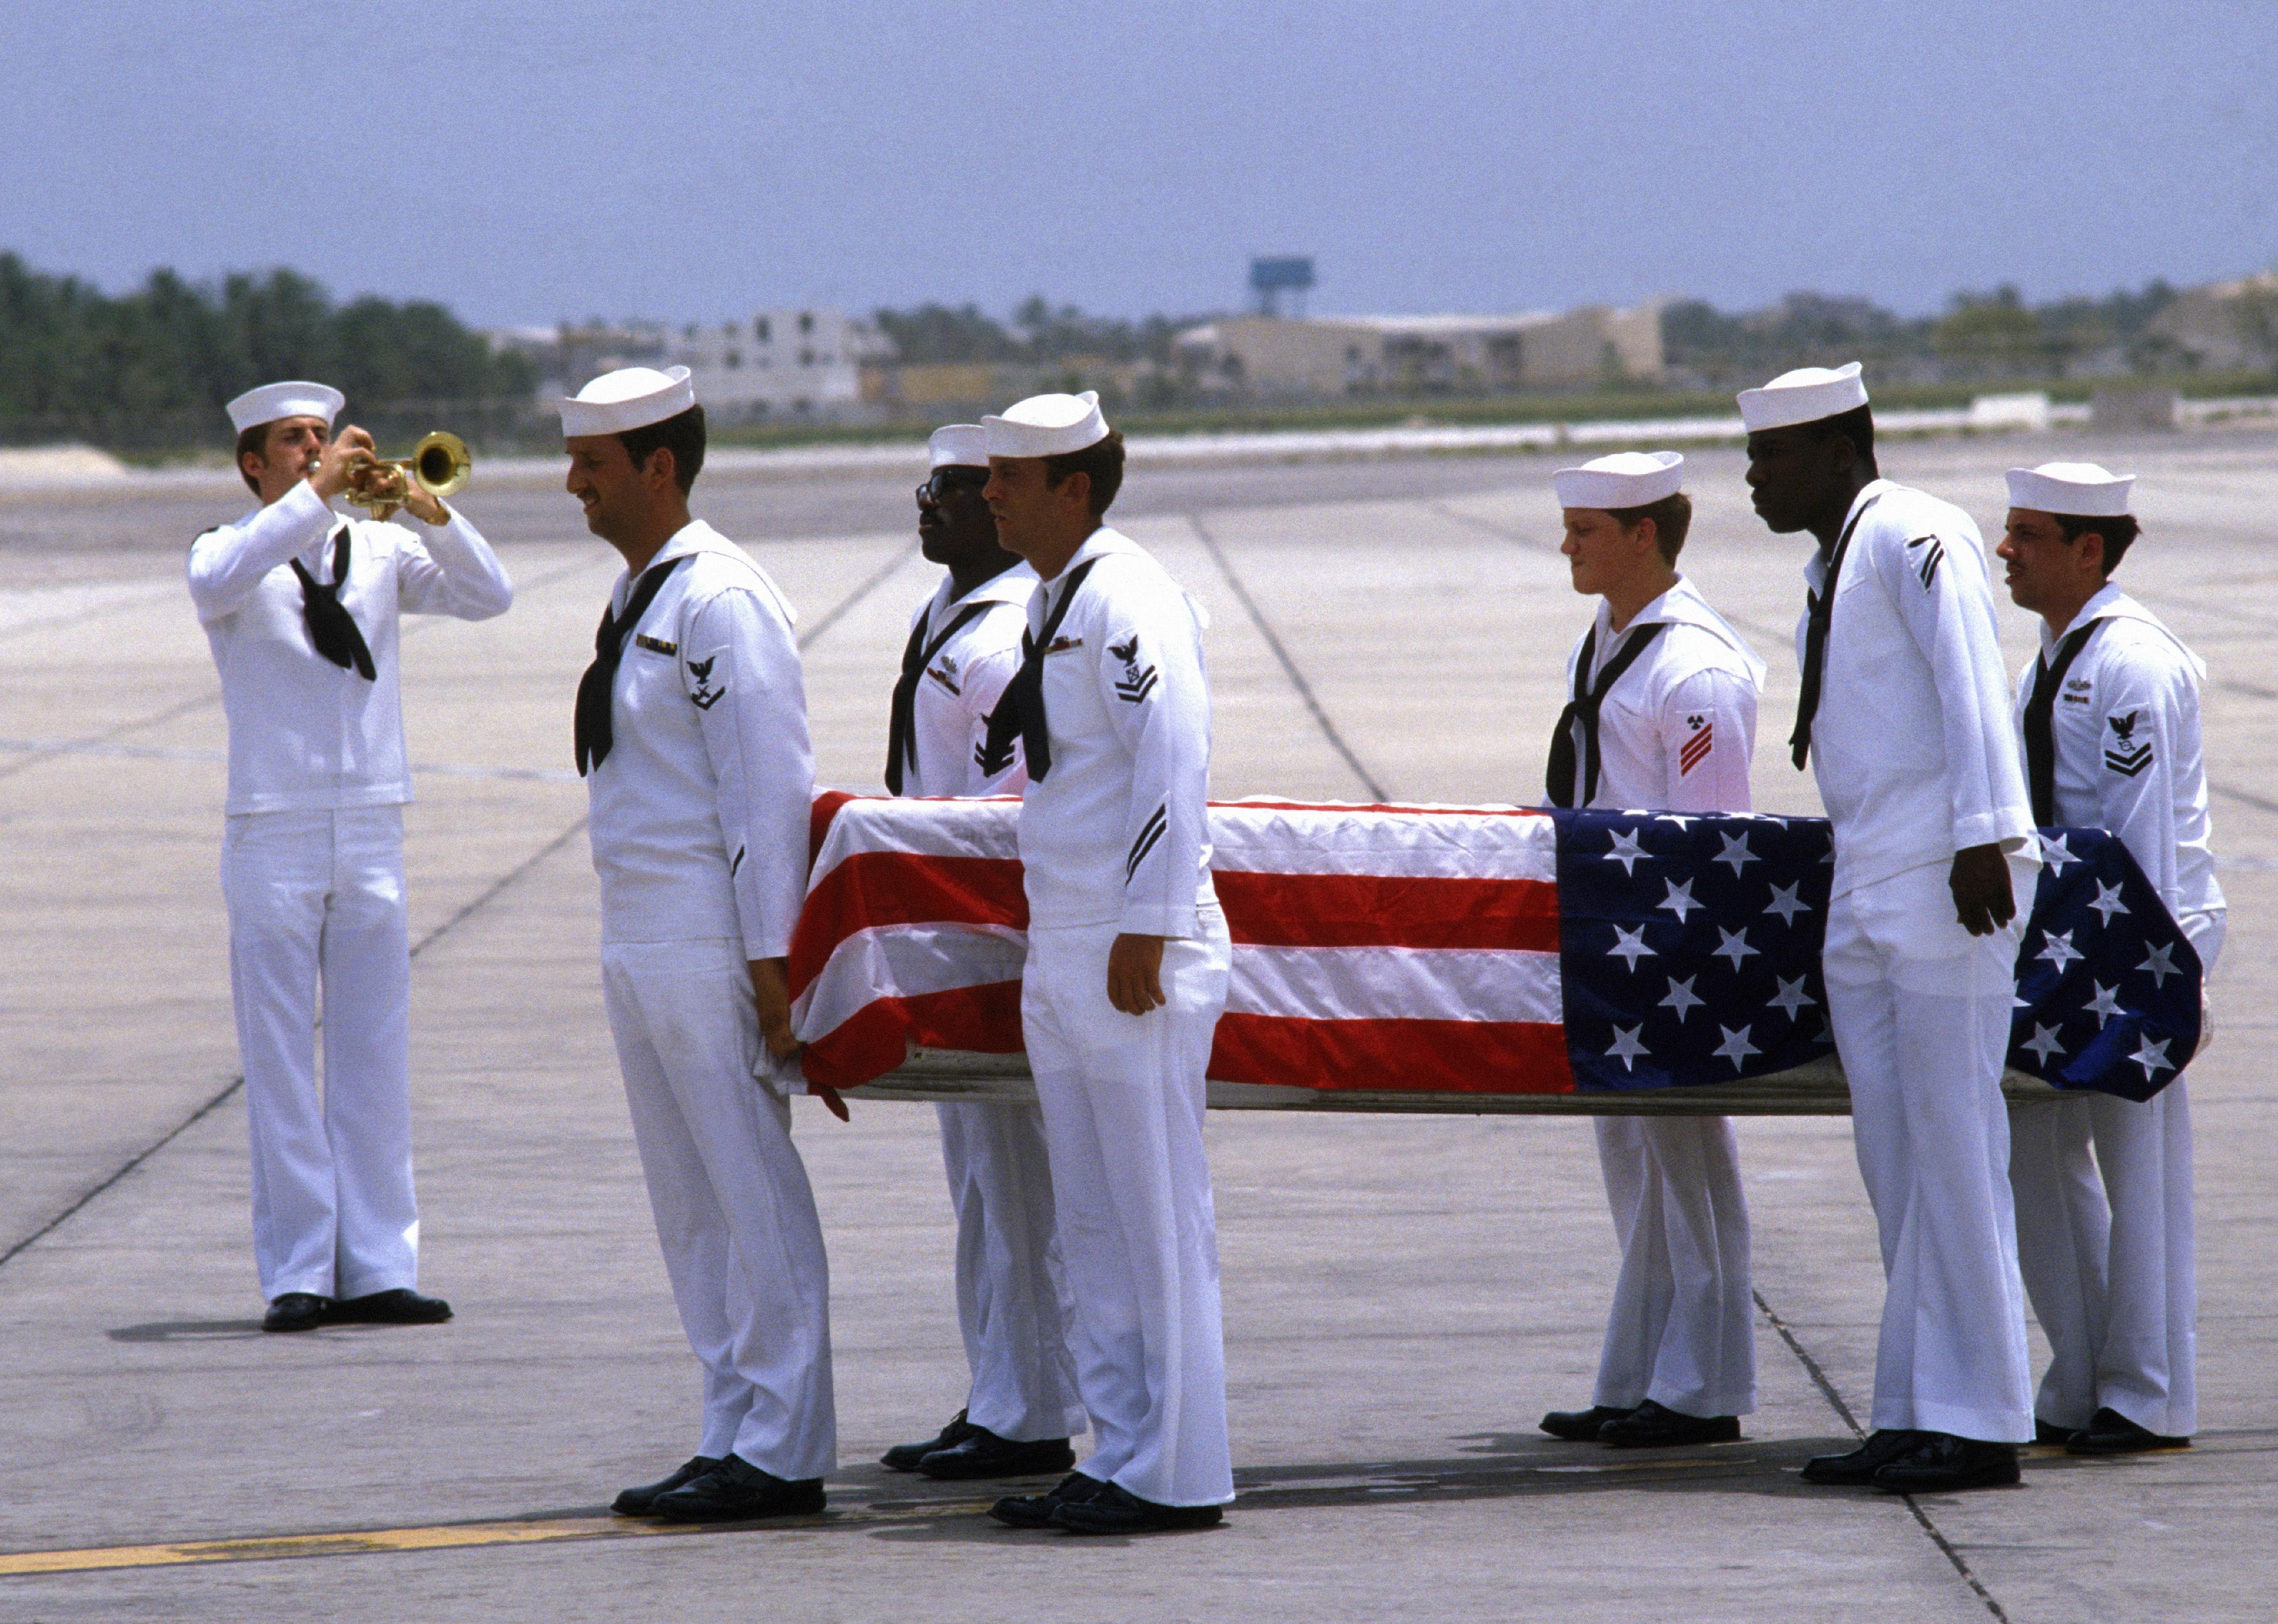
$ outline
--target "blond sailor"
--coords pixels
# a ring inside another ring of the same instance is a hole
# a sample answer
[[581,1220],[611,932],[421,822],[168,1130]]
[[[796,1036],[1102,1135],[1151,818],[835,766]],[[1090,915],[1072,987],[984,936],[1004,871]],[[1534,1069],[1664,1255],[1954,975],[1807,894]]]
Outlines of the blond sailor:
[[[1676,565],[1692,519],[1678,453],[1618,453],[1554,475],[1574,589],[1600,598],[1594,620],[1568,658],[1569,702],[1553,738],[1546,793],[1556,806],[1744,813],[1751,808],[1749,770],[1763,665]],[[1600,1160],[1622,1257],[1591,1406],[1544,1416],[1541,1428],[1557,1436],[1629,1448],[1731,1441],[1756,1402],[1747,1219],[1733,1127],[1724,1116],[1602,1115],[1594,1118]]]
[[[888,1450],[883,1465],[938,1479],[977,1479],[1065,1471],[1074,1463],[1069,1438],[1086,1423],[1074,1374],[1043,1117],[1036,1105],[972,1100],[938,1104],[943,1154],[958,1229],[954,1289],[970,1381],[966,1406],[932,1438]],[[916,492],[922,555],[946,571],[936,590],[914,613],[890,710],[886,783],[895,795],[956,797],[1020,794],[1028,779],[1017,741],[1007,759],[985,765],[988,719],[1018,666],[1036,572],[999,544],[996,522],[981,494],[990,476],[982,427],[952,424],[929,437],[929,478]]]
[[[398,617],[408,611],[485,620],[509,608],[513,587],[489,546],[466,518],[414,485],[402,500],[409,524],[344,518],[331,504],[368,478],[373,441],[360,427],[330,433],[344,397],[326,385],[293,380],[258,387],[229,402],[240,471],[259,504],[242,517],[198,536],[187,557],[188,587],[219,673],[229,734],[229,782],[221,875],[229,911],[232,979],[250,1130],[255,1254],[271,1331],[293,1332],[342,1321],[430,1323],[451,1317],[446,1302],[417,1292],[419,1222],[414,1186],[409,1091],[409,954],[402,855],[403,806],[413,799],[401,708]],[[322,1084],[316,1054],[321,1007]]]
[[1090,394],[1036,395],[984,422],[991,475],[985,492],[1004,545],[1029,562],[1043,583],[1030,602],[1022,665],[1008,686],[990,732],[991,771],[1021,739],[1028,772],[1019,830],[1031,921],[1022,993],[1023,1032],[1044,1117],[1060,1242],[1075,1306],[1078,1376],[1096,1446],[1083,1467],[1050,1493],[1000,1500],[992,1514],[1010,1525],[1121,1535],[1209,1526],[1232,1496],[1215,1226],[1203,1130],[1205,1068],[1229,984],[1230,942],[1210,876],[1206,812],[1211,719],[1197,607],[1150,555],[1102,521],[1122,481],[1124,448]]
[[1805,571],[1811,597],[1797,638],[1803,679],[1790,751],[1799,770],[1808,761],[1833,828],[1834,865],[1823,961],[1835,1042],[1850,1085],[1856,1156],[1877,1219],[1886,1278],[1869,1438],[1857,1450],[1809,1461],[1805,1480],[1910,1492],[1967,1490],[2018,1481],[2017,1444],[2032,1436],[2030,1383],[2008,1176],[2008,1121],[1999,1087],[2008,1041],[2018,942],[2037,870],[2030,815],[2002,663],[1986,554],[1976,526],[1960,509],[1878,476],[1869,400],[1856,363],[1838,369],[1800,368],[1739,396],[1747,435],[1747,480],[1758,514],[1775,533],[1808,532],[1818,545]]
[[[2021,671],[2015,701],[2037,823],[2106,829],[2121,839],[2211,973],[2223,945],[2227,912],[2210,852],[2208,794],[2200,734],[2201,659],[2110,578],[2139,536],[2129,477],[2086,463],[2009,470],[2006,534],[1999,547],[2012,601],[2041,617],[2040,653]],[[2035,1409],[2041,1436],[2076,1454],[2107,1455],[2185,1447],[2197,1427],[2192,1143],[2185,1080],[2178,1075],[2147,1103],[2095,1093],[2013,1110],[2011,1162],[2022,1278],[2052,1352]]]
[[591,845],[600,890],[603,992],[664,1260],[684,1328],[701,1367],[702,1398],[697,1453],[665,1479],[623,1491],[617,1512],[687,1521],[734,1521],[820,1510],[836,1446],[825,1253],[811,1186],[796,1146],[776,1059],[791,1053],[785,959],[804,891],[813,768],[791,608],[752,556],[690,513],[688,497],[706,455],[706,425],[684,367],[606,373],[562,404],[570,491],[590,527],[624,558],[576,699],[576,759],[589,787]]

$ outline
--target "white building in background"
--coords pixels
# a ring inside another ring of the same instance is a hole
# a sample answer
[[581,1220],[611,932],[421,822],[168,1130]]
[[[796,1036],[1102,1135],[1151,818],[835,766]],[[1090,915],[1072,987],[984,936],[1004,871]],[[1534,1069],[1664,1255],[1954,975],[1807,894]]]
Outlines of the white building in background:
[[829,307],[786,307],[761,310],[748,318],[714,324],[690,324],[678,329],[666,345],[668,361],[690,367],[699,399],[711,415],[726,421],[843,416],[863,402],[862,365],[891,357],[893,346],[868,322]]
[[1601,306],[1505,316],[1448,315],[1319,318],[1232,317],[1186,330],[1175,341],[1201,387],[1262,398],[1326,398],[1346,395],[1499,391],[1659,381],[1664,372],[1658,304],[1624,310]]

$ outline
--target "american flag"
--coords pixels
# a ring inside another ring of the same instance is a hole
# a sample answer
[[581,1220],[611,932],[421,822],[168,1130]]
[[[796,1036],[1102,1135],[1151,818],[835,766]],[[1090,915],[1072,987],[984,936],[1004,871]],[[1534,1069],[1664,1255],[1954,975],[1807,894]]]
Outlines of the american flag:
[[[1542,1093],[1677,1087],[1769,1075],[1823,1057],[1831,1047],[1818,962],[1832,859],[1827,823],[1803,818],[1244,801],[1211,808],[1214,878],[1235,946],[1229,1000],[1209,1069],[1216,1080],[1326,1089]],[[891,800],[830,793],[816,801],[810,891],[791,954],[794,1016],[810,1080],[847,1089],[892,1070],[913,1046],[1000,1054],[1020,1052],[1019,989],[1028,918],[1016,845],[1018,801]],[[2199,1037],[2198,961],[2120,842],[2095,831],[2046,831],[2048,859],[2020,959],[2020,1005],[2011,1064],[2058,1084],[2145,1098],[2175,1075]]]

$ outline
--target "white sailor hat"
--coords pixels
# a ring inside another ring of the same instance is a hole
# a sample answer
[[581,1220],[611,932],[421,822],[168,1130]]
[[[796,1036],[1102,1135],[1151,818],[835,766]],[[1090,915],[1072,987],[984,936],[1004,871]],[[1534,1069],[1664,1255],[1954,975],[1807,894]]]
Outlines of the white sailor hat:
[[983,417],[987,456],[1011,458],[1029,458],[1064,455],[1086,448],[1105,439],[1110,430],[1098,407],[1097,392],[1086,391],[1079,395],[1047,394],[1030,396],[1008,408],[1004,414]]
[[662,372],[646,367],[626,367],[603,374],[588,382],[576,396],[563,399],[560,403],[564,438],[620,433],[659,423],[689,410],[696,402],[689,368],[677,364]]
[[931,468],[953,466],[986,469],[988,465],[987,435],[982,425],[972,424],[954,424],[937,428],[930,436],[928,443]]
[[1625,452],[1596,458],[1579,467],[1561,470],[1554,473],[1554,491],[1562,508],[1613,510],[1644,506],[1678,493],[1682,486],[1684,458],[1671,450],[1647,453]]
[[2114,517],[2129,514],[2131,492],[2136,475],[2114,475],[2098,464],[2081,463],[2049,463],[2032,469],[2012,468],[2006,473],[2011,507],[2074,517]]
[[241,395],[227,403],[226,410],[235,430],[241,433],[254,427],[289,417],[306,416],[322,417],[329,427],[345,402],[340,391],[320,383],[293,379],[264,385]]
[[1836,369],[1809,367],[1786,372],[1762,387],[1739,392],[1738,400],[1744,424],[1749,433],[1812,422],[1846,413],[1869,403],[1859,362]]

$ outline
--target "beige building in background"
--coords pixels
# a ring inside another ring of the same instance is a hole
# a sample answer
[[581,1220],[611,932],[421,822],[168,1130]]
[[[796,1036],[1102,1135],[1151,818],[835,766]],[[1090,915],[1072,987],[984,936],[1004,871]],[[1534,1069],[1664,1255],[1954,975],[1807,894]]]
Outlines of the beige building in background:
[[1661,380],[1664,372],[1658,304],[1625,309],[1592,305],[1561,313],[1321,318],[1234,317],[1189,329],[1178,337],[1180,354],[1203,387],[1260,397],[1331,397],[1358,394],[1471,393]]

